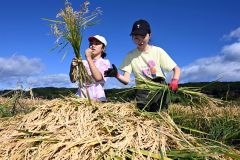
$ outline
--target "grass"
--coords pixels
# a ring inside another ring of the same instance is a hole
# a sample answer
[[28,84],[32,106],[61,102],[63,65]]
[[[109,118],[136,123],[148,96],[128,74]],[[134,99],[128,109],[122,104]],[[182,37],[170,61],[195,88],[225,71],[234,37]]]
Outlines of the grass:
[[0,118],[7,117],[13,116],[12,115],[7,106],[3,104],[0,104]]
[[18,90],[13,90],[0,95],[0,118],[7,117],[11,117],[16,116],[22,114],[26,114],[33,111],[35,108],[37,104],[41,104],[46,101],[44,100],[34,100],[34,98],[28,98],[27,93],[27,91],[25,91],[22,89],[16,89]]
[[174,105],[169,109],[169,113],[173,119],[186,133],[190,133],[196,136],[203,138],[207,138],[221,142],[229,145],[234,146],[239,149],[240,147],[240,110],[239,106],[214,107],[208,108],[207,107],[200,109],[188,107],[180,105]]

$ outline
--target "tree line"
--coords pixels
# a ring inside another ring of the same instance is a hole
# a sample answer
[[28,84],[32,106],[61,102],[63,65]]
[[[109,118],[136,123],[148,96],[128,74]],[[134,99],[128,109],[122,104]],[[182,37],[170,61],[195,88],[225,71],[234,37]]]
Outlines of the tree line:
[[[201,92],[206,94],[215,98],[219,98],[225,100],[239,100],[240,94],[240,82],[197,82],[193,83],[188,83],[180,84],[179,87],[196,87],[201,88]],[[59,98],[73,95],[77,92],[77,88],[62,88],[48,87],[45,87],[41,88],[33,88],[32,91],[34,98],[51,99]],[[126,88],[122,89],[107,89],[105,90],[107,98],[110,100],[129,101],[133,100],[134,99],[135,91],[130,88]],[[10,90],[2,90],[1,92],[0,90],[0,95],[2,95],[5,97],[10,97],[15,93]],[[29,91],[24,91],[23,94],[26,98],[31,96]]]

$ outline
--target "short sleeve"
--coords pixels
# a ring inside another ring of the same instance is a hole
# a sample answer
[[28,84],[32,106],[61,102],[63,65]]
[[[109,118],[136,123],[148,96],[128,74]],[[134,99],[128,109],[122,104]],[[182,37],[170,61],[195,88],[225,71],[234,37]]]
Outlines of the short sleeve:
[[107,68],[110,68],[110,61],[107,59],[102,59],[102,60],[99,64],[98,68],[101,73],[104,80],[105,82],[107,79],[107,77],[104,77],[104,72],[109,69]]
[[125,72],[129,72],[127,73],[131,74],[132,70],[131,60],[132,58],[131,59],[130,54],[128,54],[122,63],[120,67],[121,70]]
[[177,64],[173,61],[171,57],[161,48],[160,47],[160,52],[159,50],[160,54],[159,59],[161,66],[165,71],[169,72],[175,67],[176,67]]

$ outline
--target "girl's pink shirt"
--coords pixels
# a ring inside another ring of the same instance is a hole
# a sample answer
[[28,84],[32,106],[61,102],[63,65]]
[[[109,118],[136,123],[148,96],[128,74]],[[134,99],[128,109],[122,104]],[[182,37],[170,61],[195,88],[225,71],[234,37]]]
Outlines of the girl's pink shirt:
[[[93,99],[102,101],[106,101],[106,98],[104,90],[104,85],[107,79],[107,77],[104,77],[104,71],[108,70],[109,67],[110,69],[110,63],[108,59],[99,58],[99,59],[93,61],[95,65],[98,69],[102,75],[103,79],[101,81],[95,82],[93,78],[93,84],[86,85],[84,86],[88,89],[90,96],[90,98]],[[83,63],[86,68],[87,71],[90,76],[92,75],[88,62],[85,60],[83,60]],[[84,97],[81,92],[79,88],[77,94],[78,95],[81,97]],[[86,96],[86,92],[85,88],[82,88],[83,91]]]

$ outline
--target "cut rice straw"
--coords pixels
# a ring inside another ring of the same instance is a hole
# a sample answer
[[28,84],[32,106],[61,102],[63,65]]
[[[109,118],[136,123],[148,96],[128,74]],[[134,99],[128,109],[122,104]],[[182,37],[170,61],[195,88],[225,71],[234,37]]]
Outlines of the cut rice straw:
[[182,132],[171,119],[167,113],[161,112],[151,114],[147,112],[140,113],[132,103],[102,103],[94,102],[91,106],[84,99],[74,98],[66,98],[62,100],[56,99],[37,107],[35,111],[24,116],[19,122],[12,125],[3,125],[0,134],[0,159],[24,159],[28,160],[33,159],[120,159],[162,159],[166,160],[173,159],[208,159],[223,160],[221,159],[231,160],[235,157],[239,158],[237,151],[229,147],[195,138]]

